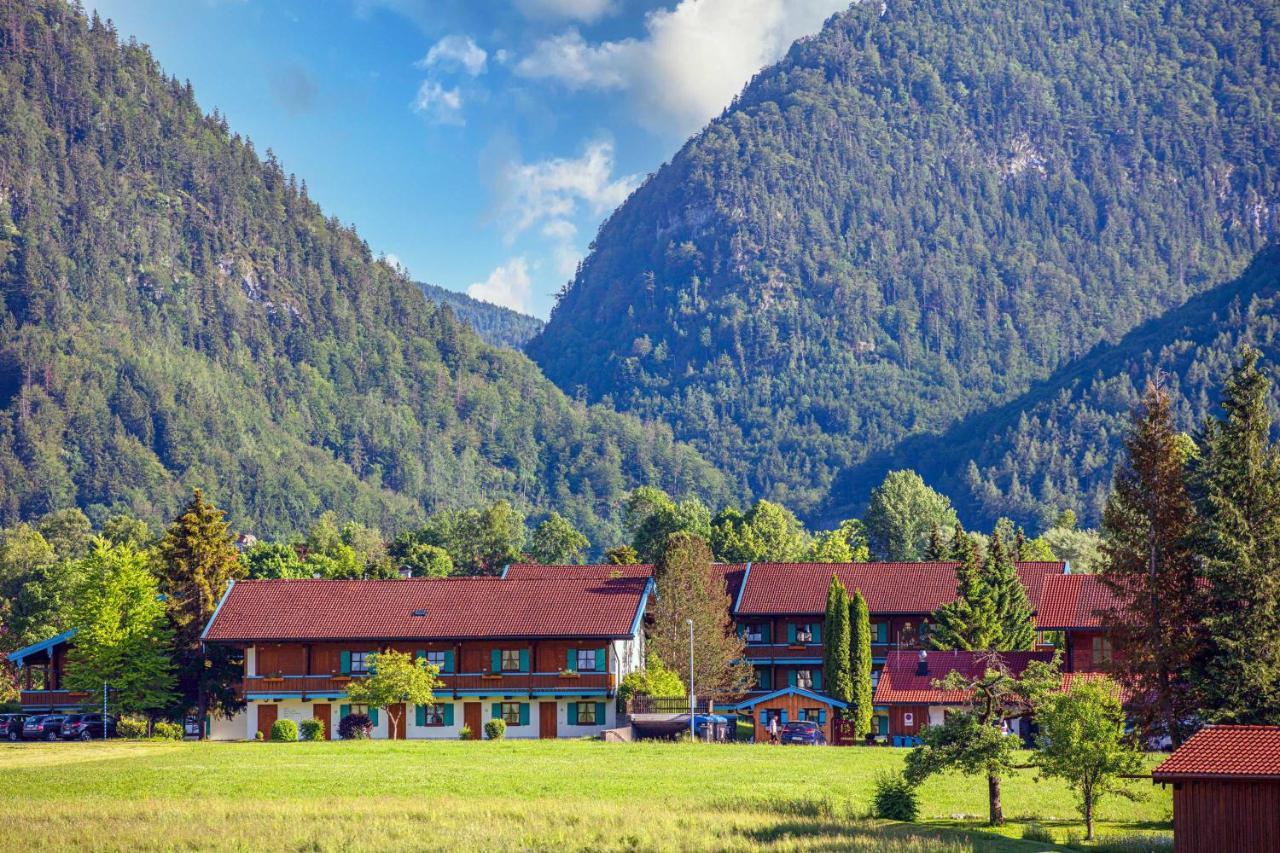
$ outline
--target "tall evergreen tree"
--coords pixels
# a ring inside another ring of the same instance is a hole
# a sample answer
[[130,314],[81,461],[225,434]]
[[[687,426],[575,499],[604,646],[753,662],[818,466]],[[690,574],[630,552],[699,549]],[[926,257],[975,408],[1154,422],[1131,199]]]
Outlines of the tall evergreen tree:
[[935,522],[931,528],[928,542],[922,559],[928,561],[937,561],[946,560],[950,552],[950,544],[943,540],[940,525]]
[[1166,732],[1176,746],[1182,742],[1186,733],[1183,721],[1196,709],[1184,676],[1198,655],[1199,590],[1195,556],[1190,544],[1195,514],[1185,478],[1183,449],[1174,429],[1167,392],[1152,383],[1146,391],[1143,407],[1135,411],[1123,465],[1117,471],[1102,526],[1105,561],[1099,577],[1117,601],[1104,617],[1110,629],[1118,677],[1133,698],[1130,704],[1146,727]]
[[968,535],[958,529],[951,544],[953,554],[959,554],[961,562],[956,568],[957,596],[955,600],[941,607],[933,614],[929,640],[935,649],[975,651],[989,650],[996,647],[996,641],[1002,632],[997,614],[995,599],[985,581],[976,546]]
[[855,738],[862,739],[870,732],[873,707],[871,637],[869,609],[860,590],[855,589],[852,597],[851,612],[851,634],[852,657],[851,673],[853,685],[853,694],[849,711],[853,721]]
[[1270,439],[1271,417],[1268,407],[1271,383],[1258,366],[1259,352],[1246,346],[1224,389],[1221,404],[1225,417],[1206,422],[1200,459],[1193,466],[1193,481],[1199,512],[1196,541],[1208,587],[1205,646],[1193,674],[1200,707],[1209,720],[1225,724],[1280,724],[1280,449]]
[[233,683],[238,674],[221,647],[211,648],[206,655],[201,648],[200,635],[212,616],[221,597],[232,580],[244,577],[247,571],[233,544],[233,537],[221,510],[205,500],[197,488],[183,511],[172,524],[158,546],[160,575],[169,613],[174,629],[180,693],[184,704],[183,713],[193,707],[201,721],[210,711],[228,715],[243,704],[235,693]]
[[847,703],[853,699],[850,616],[850,601],[846,588],[834,573],[830,582],[822,637],[823,643],[824,665],[823,681],[826,694]]
[[1032,616],[1032,610],[1025,588],[1018,575],[1012,556],[1006,549],[999,531],[992,534],[987,550],[987,557],[983,575],[983,582],[990,592],[994,607],[997,630],[993,648],[1000,651],[1033,649],[1035,641],[1035,632]]

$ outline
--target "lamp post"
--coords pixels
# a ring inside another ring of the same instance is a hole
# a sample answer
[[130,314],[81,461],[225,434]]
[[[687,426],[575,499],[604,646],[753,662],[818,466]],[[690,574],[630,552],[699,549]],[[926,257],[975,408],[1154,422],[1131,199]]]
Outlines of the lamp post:
[[694,623],[692,619],[686,619],[689,629],[689,686],[690,708],[690,730],[691,740],[696,740],[695,716],[696,702],[694,686]]

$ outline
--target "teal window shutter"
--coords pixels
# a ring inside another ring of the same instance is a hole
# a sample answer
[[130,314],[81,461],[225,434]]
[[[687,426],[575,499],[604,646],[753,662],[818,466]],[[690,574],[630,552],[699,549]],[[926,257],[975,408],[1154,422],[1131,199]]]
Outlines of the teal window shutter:
[[764,623],[761,628],[761,638],[763,643],[770,643],[772,640],[772,627],[770,623]]
[[600,726],[606,725],[606,703],[600,702],[595,703],[596,719],[596,724]]
[[578,713],[579,703],[575,702],[571,702],[568,706],[568,724],[574,726],[578,725]]
[[530,717],[530,708],[529,703],[520,703],[519,708],[519,718],[521,727],[529,725]]
[[443,721],[446,726],[452,726],[454,723],[454,705],[452,703],[443,705],[442,712],[443,710]]
[[420,649],[415,651],[415,660],[422,660],[426,659],[427,654],[425,650]]
[[813,639],[811,640],[815,644],[821,644],[822,628],[821,624],[815,624],[812,628]]
[[787,624],[787,639],[789,644],[794,644],[796,640],[796,625],[792,623]]
[[796,670],[788,670],[787,675],[787,682],[789,687],[792,687],[796,686],[796,682],[797,676]]
[[375,708],[371,708],[368,715],[371,721],[372,725],[377,726],[379,722],[379,709]]
[[521,672],[530,672],[529,649],[521,649],[519,652],[519,668]]
[[350,715],[350,704],[341,704],[340,707],[339,718],[340,720]]
[[493,649],[491,653],[491,672],[498,673],[502,671],[502,653],[500,649]]
[[768,710],[761,710],[759,713],[759,724],[763,727],[768,728]]
[[566,671],[571,672],[577,672],[577,650],[572,648],[567,650],[567,660]]
[[492,719],[498,719],[502,718],[502,703],[492,703]]
[[780,719],[780,724],[787,724],[787,712],[788,711],[784,710],[779,711]]
[[820,709],[819,712],[818,721],[820,725],[825,725],[827,716],[827,713],[825,709]]
[[606,649],[601,648],[596,650],[595,654],[596,668],[597,672],[604,672],[606,668]]
[[441,672],[450,673],[454,672],[454,652],[451,650],[444,652],[444,660]]
[[345,675],[350,675],[351,671],[351,651],[342,651],[340,657],[340,665],[341,673]]
[[822,670],[814,670],[812,674],[812,682],[814,690],[819,691],[822,689]]
[[416,718],[415,722],[417,726],[426,726],[426,706],[420,705],[416,705]]

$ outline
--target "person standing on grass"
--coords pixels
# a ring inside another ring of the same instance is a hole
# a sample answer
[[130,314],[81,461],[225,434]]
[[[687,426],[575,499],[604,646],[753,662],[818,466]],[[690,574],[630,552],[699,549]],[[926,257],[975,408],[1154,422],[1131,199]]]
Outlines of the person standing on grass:
[[778,744],[778,717],[776,713],[771,715],[769,724],[770,742],[774,744]]

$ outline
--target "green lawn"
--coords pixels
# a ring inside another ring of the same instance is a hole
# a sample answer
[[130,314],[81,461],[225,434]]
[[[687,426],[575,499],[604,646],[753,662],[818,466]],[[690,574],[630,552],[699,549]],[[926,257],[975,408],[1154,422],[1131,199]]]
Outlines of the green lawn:
[[[612,744],[584,741],[298,743],[294,744],[128,742],[0,745],[0,811],[5,817],[0,848],[28,850],[76,848],[293,850],[417,848],[488,849],[971,850],[1040,851],[1049,845],[1016,840],[1031,820],[1049,826],[1059,841],[1080,828],[1070,793],[1057,782],[1037,782],[1032,771],[1021,771],[1005,784],[1005,811],[1012,822],[997,835],[981,825],[986,812],[984,780],[957,776],[934,778],[921,788],[922,824],[890,824],[866,819],[876,772],[900,767],[905,751],[883,748],[788,748],[759,745]],[[1100,832],[1111,836],[1170,831],[1171,794],[1147,781],[1134,781],[1139,802],[1113,799],[1102,806]]]

